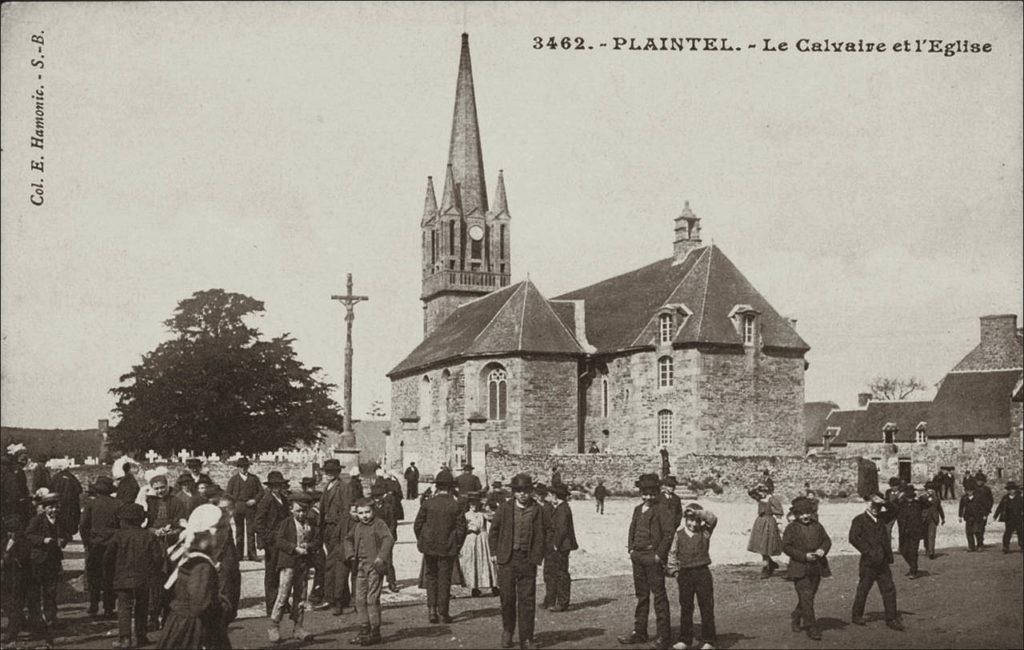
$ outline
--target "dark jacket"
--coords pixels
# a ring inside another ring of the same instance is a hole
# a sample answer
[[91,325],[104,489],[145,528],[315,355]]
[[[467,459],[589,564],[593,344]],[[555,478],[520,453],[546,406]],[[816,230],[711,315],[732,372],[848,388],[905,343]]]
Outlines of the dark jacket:
[[1009,494],[1003,496],[996,509],[994,516],[995,520],[1008,523],[1015,522],[1019,524],[1024,517],[1024,499],[1019,495],[1011,499]]
[[893,557],[890,532],[886,526],[886,522],[892,520],[893,516],[891,512],[884,511],[877,519],[873,519],[866,513],[858,514],[852,521],[849,536],[849,542],[861,555],[859,566],[862,573],[868,568],[877,569],[893,563]]
[[803,524],[797,519],[788,524],[783,534],[783,550],[790,560],[787,569],[787,577],[791,579],[798,579],[816,573],[824,578],[832,575],[826,556],[810,561],[805,554],[821,549],[827,554],[831,547],[831,540],[824,528],[818,521],[813,520],[808,524]]
[[935,523],[933,524],[945,523],[945,515],[941,500],[937,497],[933,498],[930,498],[927,502],[924,515],[926,524]]
[[[511,558],[514,544],[514,510],[519,507],[514,497],[502,503],[499,507],[492,521],[488,539],[491,552],[496,558],[497,564],[507,564]],[[531,536],[528,557],[533,564],[540,565],[544,559],[545,547],[549,538],[548,530],[550,523],[541,506],[535,502],[532,509]]]
[[276,569],[291,568],[301,568],[305,566],[310,566],[314,554],[314,550],[318,544],[318,534],[316,529],[310,521],[306,522],[309,529],[308,535],[304,541],[307,553],[303,555],[297,551],[298,545],[297,525],[294,516],[288,515],[278,526],[274,535],[274,543],[277,550]]
[[897,519],[900,539],[920,539],[925,536],[927,529],[927,503],[919,497],[905,494],[899,501]]
[[162,500],[154,495],[146,497],[147,509],[147,516],[146,529],[157,529],[170,524],[173,533],[164,537],[168,544],[173,543],[182,529],[180,521],[187,518],[186,506],[181,500],[169,495],[164,500],[166,512],[165,517],[161,519],[158,515]]
[[263,492],[263,487],[260,481],[256,476],[249,474],[243,480],[240,473],[237,473],[228,480],[226,492],[235,499],[235,514],[244,515],[251,509],[246,502],[255,498],[256,504],[251,507],[255,508],[258,504]]
[[78,530],[81,522],[81,499],[82,489],[81,484],[75,475],[66,469],[62,469],[50,479],[49,490],[60,495],[58,516],[57,515],[62,537],[66,540],[70,540]]
[[107,565],[105,569],[111,580],[115,590],[147,589],[153,580],[162,581],[162,576],[164,547],[154,533],[148,529],[132,527],[118,529],[110,542],[104,555]]
[[683,517],[683,509],[679,495],[663,492],[660,496],[663,505],[672,516],[673,530],[678,529]]
[[482,490],[480,479],[475,475],[471,473],[464,473],[455,478],[456,487],[460,496],[464,496],[471,492],[478,492]]
[[550,544],[556,551],[573,551],[578,549],[578,545],[575,533],[572,511],[567,502],[562,502],[555,507],[551,516],[551,540]]
[[594,488],[594,492],[593,495],[595,499],[600,500],[606,499],[609,493],[607,488],[602,483]]
[[[25,540],[30,546],[30,561],[36,574],[41,571],[51,576],[59,573],[62,565],[63,555],[59,542],[60,538],[60,530],[56,520],[53,524],[48,520],[45,514],[41,513],[33,517],[25,531]],[[48,537],[51,542],[43,543]]]
[[222,520],[216,531],[216,554],[211,558],[217,563],[220,594],[224,611],[224,622],[232,622],[237,616],[241,592],[240,556],[237,547],[234,542],[232,530],[229,522]]
[[81,538],[85,544],[102,544],[109,541],[119,527],[119,520],[117,514],[124,503],[110,496],[101,494],[96,496],[87,502],[81,519],[80,530]]
[[[654,516],[650,519],[650,524],[648,532],[655,554],[663,561],[667,560],[676,527],[672,523],[672,515],[656,500],[651,507],[655,510]],[[638,504],[634,510],[628,532],[627,547],[630,553],[636,551],[633,546],[634,535],[638,524],[641,519],[643,504]]]
[[417,484],[419,480],[420,474],[419,470],[416,468],[411,466],[404,471],[404,476],[407,482],[411,484]]
[[340,478],[333,486],[327,487],[321,495],[320,502],[321,534],[324,542],[332,549],[342,544],[352,521],[349,512],[353,502],[350,489]]
[[421,554],[454,557],[458,555],[467,533],[466,523],[463,511],[455,497],[445,494],[437,494],[423,502],[414,523],[414,533],[417,539],[417,547]]
[[283,520],[289,517],[288,507],[283,501],[279,501],[273,494],[271,490],[267,490],[257,505],[254,526],[260,545],[269,551],[276,550],[275,541],[275,533]]
[[137,497],[140,490],[139,485],[133,474],[125,474],[117,484],[116,499],[123,503],[133,503]]
[[963,495],[960,500],[958,512],[959,517],[967,521],[979,521],[983,519],[987,516],[988,512],[984,499],[976,492],[972,495],[968,494]]
[[991,488],[987,485],[979,485],[976,489],[976,495],[982,502],[984,506],[984,516],[988,516],[991,512],[994,505],[994,497]]

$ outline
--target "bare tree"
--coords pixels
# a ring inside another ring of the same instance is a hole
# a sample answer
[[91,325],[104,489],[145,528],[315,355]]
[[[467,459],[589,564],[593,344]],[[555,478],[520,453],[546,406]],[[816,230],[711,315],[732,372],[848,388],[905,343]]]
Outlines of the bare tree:
[[920,390],[924,390],[928,387],[924,382],[915,377],[902,378],[898,377],[876,377],[869,384],[868,388],[873,400],[883,401],[890,400],[901,400]]

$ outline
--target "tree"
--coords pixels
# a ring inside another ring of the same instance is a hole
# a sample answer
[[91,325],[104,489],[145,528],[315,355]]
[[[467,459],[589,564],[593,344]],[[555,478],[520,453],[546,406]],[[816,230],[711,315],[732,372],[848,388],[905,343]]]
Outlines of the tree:
[[119,379],[121,385],[110,390],[119,398],[114,410],[121,418],[109,437],[113,446],[126,452],[153,449],[164,456],[183,448],[205,453],[257,453],[316,441],[322,428],[342,429],[343,421],[338,404],[329,396],[335,385],[320,380],[321,368],[307,368],[297,360],[289,334],[266,340],[258,330],[245,324],[245,318],[264,312],[263,302],[245,295],[214,289],[198,292],[179,302],[173,316],[164,323],[174,336],[143,356],[142,361]]
[[371,404],[369,409],[367,410],[366,414],[369,419],[383,419],[387,417],[387,414],[385,409],[383,400],[375,399]]
[[903,400],[913,393],[927,388],[925,383],[915,377],[904,378],[892,377],[877,377],[870,382],[868,388],[873,400],[883,401],[890,400]]

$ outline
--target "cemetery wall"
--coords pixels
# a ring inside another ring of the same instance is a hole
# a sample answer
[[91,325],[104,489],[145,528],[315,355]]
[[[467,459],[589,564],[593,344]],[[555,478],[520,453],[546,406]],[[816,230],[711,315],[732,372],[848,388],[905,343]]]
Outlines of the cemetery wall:
[[[312,462],[266,461],[256,461],[250,467],[250,473],[263,480],[271,470],[280,471],[284,477],[291,482],[291,487],[298,489],[301,477],[312,475]],[[203,471],[210,475],[211,479],[221,487],[226,488],[228,480],[238,469],[229,462],[216,461],[204,464]],[[99,476],[111,476],[112,469],[111,465],[80,465],[70,469],[84,486],[90,484]],[[187,473],[183,463],[149,463],[144,461],[139,465],[142,469],[136,474],[141,484],[143,475],[146,471],[159,467],[167,467],[172,484],[179,474]]]

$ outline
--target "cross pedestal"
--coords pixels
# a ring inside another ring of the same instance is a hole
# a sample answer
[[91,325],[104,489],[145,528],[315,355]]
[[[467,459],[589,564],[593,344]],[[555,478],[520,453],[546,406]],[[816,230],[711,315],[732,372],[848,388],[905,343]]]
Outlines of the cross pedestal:
[[358,467],[359,461],[359,449],[354,447],[342,448],[337,448],[333,450],[333,457],[337,459],[343,466],[346,472],[352,467]]
[[[353,282],[351,273],[348,273],[346,281],[347,294],[331,296],[332,300],[336,300],[342,303],[346,309],[346,336],[344,376],[344,424],[339,443],[339,448],[335,450],[335,455],[345,466],[358,465],[358,450],[352,424],[353,413],[352,404],[352,359],[353,355],[352,332],[354,317],[354,307],[358,302],[367,301],[369,297],[353,294]],[[342,460],[343,455],[349,461]]]

